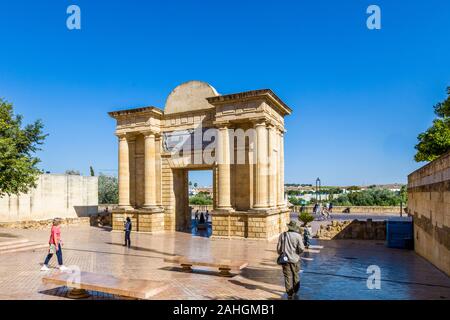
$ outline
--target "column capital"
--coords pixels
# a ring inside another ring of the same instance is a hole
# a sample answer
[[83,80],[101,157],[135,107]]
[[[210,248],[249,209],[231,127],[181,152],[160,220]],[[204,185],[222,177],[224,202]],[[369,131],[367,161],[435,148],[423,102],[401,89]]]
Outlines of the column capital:
[[227,122],[223,122],[215,123],[217,129],[222,130],[220,129],[224,130],[222,129],[228,129],[230,126],[231,125],[230,122],[226,121]]
[[269,129],[273,130],[276,129],[276,125],[272,122],[268,121],[266,125],[268,128]]
[[143,131],[142,133],[144,136],[144,138],[150,138],[154,137],[152,138],[156,137],[156,133],[154,131],[150,130],[146,131]]
[[124,140],[127,139],[127,134],[125,133],[117,133],[115,134],[120,140]]
[[116,135],[119,139],[120,140],[127,140],[129,142],[134,142],[136,138],[136,134],[134,133],[129,133],[131,132],[126,133],[120,132],[122,133],[116,133]]
[[253,125],[255,128],[258,127],[262,126],[267,127],[267,123],[268,124],[266,119],[255,119],[257,120],[252,120]]

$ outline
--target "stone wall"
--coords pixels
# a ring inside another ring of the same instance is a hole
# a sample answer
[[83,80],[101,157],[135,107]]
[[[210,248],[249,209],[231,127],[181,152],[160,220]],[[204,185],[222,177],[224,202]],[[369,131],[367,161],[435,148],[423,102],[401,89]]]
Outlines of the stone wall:
[[414,246],[417,253],[428,260],[448,275],[450,275],[450,151],[443,156],[412,173],[408,177],[408,213],[414,217]]
[[116,209],[118,208],[118,204],[99,204],[98,207],[98,213],[111,212],[115,209]]
[[148,213],[144,211],[136,211],[124,212],[118,212],[116,211],[112,213],[112,226],[113,230],[123,231],[124,227],[125,220],[128,216],[131,220],[134,232],[143,232],[147,233],[162,232],[164,231],[164,220],[165,216],[163,212],[157,213]]
[[[50,229],[53,223],[53,219],[48,219],[44,220],[39,220],[35,221],[31,220],[24,221],[8,222],[0,222],[0,228],[23,229],[34,229],[41,230]],[[67,226],[82,225],[87,226],[92,225],[91,221],[92,219],[92,215],[91,217],[67,218],[61,219],[61,226]]]
[[72,175],[42,174],[38,179],[36,188],[25,194],[6,196],[0,198],[0,222],[34,221],[51,219],[56,217],[63,218],[71,218],[86,217],[98,213],[98,177],[87,177]]
[[199,210],[199,212],[206,212],[207,209],[210,213],[213,209],[213,205],[189,205],[192,209],[193,213],[194,212],[197,210]]
[[[380,214],[396,214],[400,215],[400,210],[401,210],[400,206],[333,206],[333,213],[343,213],[345,209],[349,208],[351,213],[359,213]],[[294,212],[300,212],[301,206],[294,206],[293,209]],[[307,212],[312,212],[314,206],[306,206]]]
[[367,219],[367,221],[361,221],[357,220],[349,221],[333,221],[327,225],[321,225],[315,236],[317,238],[326,240],[335,239],[349,239],[372,240],[386,240],[386,221],[372,221],[371,219]]
[[[344,209],[350,208],[350,213],[358,213],[381,214],[400,214],[400,206],[334,206],[333,213],[343,213]],[[190,205],[195,213],[195,210],[204,211],[208,210],[210,211],[214,210],[212,205]],[[292,209],[293,212],[300,212],[301,206],[293,206]],[[313,206],[306,206],[307,212],[312,212]]]
[[290,220],[289,211],[284,211],[265,214],[242,212],[220,213],[215,212],[211,215],[212,219],[213,238],[243,238],[263,240],[269,240],[277,236],[282,232],[286,230],[286,225]]

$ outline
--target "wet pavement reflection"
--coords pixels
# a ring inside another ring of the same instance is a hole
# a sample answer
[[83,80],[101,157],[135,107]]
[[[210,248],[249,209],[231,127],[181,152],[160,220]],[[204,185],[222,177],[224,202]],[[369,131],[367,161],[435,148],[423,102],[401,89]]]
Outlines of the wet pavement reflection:
[[[118,277],[167,281],[171,288],[153,298],[160,299],[285,299],[281,268],[276,263],[276,238],[270,241],[211,238],[211,223],[202,231],[193,220],[191,233],[175,232],[148,234],[131,233],[131,248],[123,248],[123,233],[92,227],[82,226],[62,227],[62,236],[65,243],[63,250],[65,264],[78,266],[82,271],[110,274]],[[444,299],[450,300],[450,278],[413,251],[387,248],[383,241],[345,240],[320,241],[313,239],[312,244],[325,246],[317,253],[304,253],[301,268],[301,283],[298,299]],[[65,299],[65,291],[59,288],[42,285],[40,267],[46,253],[46,249],[2,255],[0,261],[0,299]],[[248,261],[249,265],[240,274],[230,278],[219,277],[215,269],[199,268],[192,273],[185,273],[175,266],[165,263],[164,258],[181,255],[198,259],[231,259]],[[0,229],[0,233],[8,233],[15,237],[21,237],[40,242],[48,241],[48,230],[10,230]],[[381,289],[371,289],[367,287],[368,269],[372,264],[380,267]],[[110,299],[115,297],[98,294],[93,298]],[[50,267],[55,268],[55,260]]]

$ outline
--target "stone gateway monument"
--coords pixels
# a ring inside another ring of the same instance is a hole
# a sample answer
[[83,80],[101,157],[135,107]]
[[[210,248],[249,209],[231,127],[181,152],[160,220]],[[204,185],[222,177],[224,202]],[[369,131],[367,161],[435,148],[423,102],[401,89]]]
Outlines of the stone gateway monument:
[[289,219],[289,211],[284,195],[284,116],[291,114],[291,109],[269,89],[221,95],[209,84],[198,81],[190,81],[177,86],[167,98],[164,110],[152,106],[118,111],[108,113],[117,121],[116,133],[119,141],[119,207],[112,212],[113,230],[123,230],[124,218],[131,217],[136,232],[190,231],[191,217],[188,193],[188,170],[212,170],[213,186],[212,237],[270,239],[283,231]]

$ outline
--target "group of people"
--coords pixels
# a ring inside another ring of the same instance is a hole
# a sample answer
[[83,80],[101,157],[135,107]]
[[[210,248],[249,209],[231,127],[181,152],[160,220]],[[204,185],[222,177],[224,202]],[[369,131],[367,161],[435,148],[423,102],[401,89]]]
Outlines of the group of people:
[[[279,255],[278,262],[282,267],[285,281],[285,287],[288,295],[288,299],[292,299],[298,293],[300,285],[300,279],[299,275],[300,269],[300,256],[310,245],[312,230],[310,224],[305,224],[303,228],[303,235],[295,222],[291,221],[287,226],[288,230],[280,235],[277,244],[277,251]],[[56,254],[59,268],[62,272],[69,269],[64,266],[62,252],[63,242],[61,236],[60,219],[54,219],[52,224],[49,241],[49,250],[41,270],[44,271],[49,271],[48,265],[54,254]],[[125,242],[124,246],[131,247],[130,235],[132,230],[132,224],[131,220],[128,216],[124,224],[125,238]],[[209,217],[209,213],[207,210],[205,214],[195,211],[195,220],[199,220],[200,223],[205,223]]]
[[[53,256],[56,255],[58,264],[59,271],[65,271],[69,269],[63,264],[63,256],[62,251],[63,243],[61,235],[61,229],[60,227],[61,223],[61,219],[55,218],[52,222],[52,226],[50,231],[49,246],[49,250],[47,255],[41,268],[41,271],[50,271],[48,265]],[[124,225],[125,237],[125,242],[124,246],[131,247],[131,239],[130,235],[132,230],[132,225],[131,218],[127,217]]]
[[330,218],[330,214],[332,213],[333,208],[333,204],[331,203],[326,203],[323,207],[320,203],[316,203],[313,208],[313,214],[322,216],[327,219]]
[[208,223],[210,214],[209,213],[209,209],[208,211],[207,209],[205,214],[202,212],[199,213],[199,210],[196,210],[194,217],[195,221],[198,221],[198,224],[203,224]]

